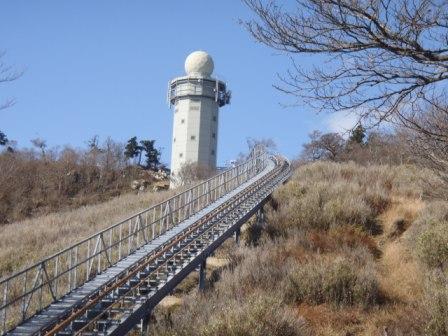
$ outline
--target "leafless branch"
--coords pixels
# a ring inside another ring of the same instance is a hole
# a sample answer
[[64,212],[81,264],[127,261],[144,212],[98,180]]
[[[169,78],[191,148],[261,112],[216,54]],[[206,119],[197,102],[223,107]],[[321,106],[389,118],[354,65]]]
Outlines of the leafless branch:
[[291,67],[281,78],[277,88],[284,92],[298,97],[319,110],[331,111],[354,110],[358,112],[361,119],[375,120],[376,123],[386,120],[408,123],[412,120],[410,108],[419,105],[420,111],[428,106],[428,96],[430,102],[441,99],[448,79],[448,1],[441,0],[296,0],[294,9],[286,9],[276,1],[250,0],[243,0],[256,15],[256,19],[245,23],[246,27],[256,40],[268,46],[292,55],[299,54],[321,54],[327,57],[328,64],[306,68],[301,66],[296,59]]
[[[15,70],[12,66],[8,65],[4,62],[3,63],[3,59],[6,53],[4,51],[0,51],[0,84],[11,82],[17,79],[23,75],[23,71],[19,71]],[[15,104],[15,100],[11,98],[8,99],[2,102],[0,102],[0,110],[6,109],[6,108],[10,107]]]

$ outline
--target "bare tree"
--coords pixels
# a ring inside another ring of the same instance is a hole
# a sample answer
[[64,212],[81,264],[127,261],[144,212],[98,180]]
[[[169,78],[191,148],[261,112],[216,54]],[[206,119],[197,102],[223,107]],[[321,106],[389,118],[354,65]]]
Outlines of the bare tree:
[[188,185],[198,181],[205,180],[209,178],[215,174],[215,170],[211,169],[209,166],[197,163],[185,163],[181,168],[176,178],[184,185]]
[[345,145],[345,141],[340,134],[336,133],[327,133],[323,134],[318,131],[313,131],[310,135],[310,142],[303,145],[303,150],[301,155],[302,159],[307,161],[326,160],[337,161],[341,155],[344,151]]
[[246,140],[248,148],[248,152],[240,152],[235,160],[231,160],[233,164],[238,164],[244,162],[247,158],[250,155],[258,148],[263,148],[266,152],[271,153],[273,153],[277,151],[277,145],[273,139],[269,138],[259,138],[259,139],[248,137]]
[[[14,70],[12,66],[7,65],[3,60],[5,53],[4,51],[0,51],[0,84],[13,81],[20,77],[23,73],[22,71],[18,71]],[[0,102],[0,110],[7,108],[11,106],[15,103],[14,99],[10,98],[2,102]]]
[[45,158],[46,154],[46,151],[47,145],[45,140],[41,138],[34,138],[36,139],[32,139],[31,142],[33,145],[41,151],[42,158]]
[[123,169],[126,165],[127,160],[124,155],[124,144],[114,141],[109,135],[103,143],[102,147],[101,156],[100,160],[102,168],[106,170],[106,171]]
[[424,129],[430,132],[418,132],[411,130],[405,129],[401,131],[405,136],[412,153],[419,159],[419,162],[437,172],[440,177],[448,184],[448,114],[442,109],[434,107],[434,108],[419,116],[419,124],[423,126]]
[[295,0],[295,10],[286,10],[277,1],[243,0],[256,15],[257,19],[245,23],[251,34],[260,42],[291,55],[303,53],[324,55],[329,63],[306,70],[293,60],[293,67],[281,79],[282,84],[277,86],[280,90],[297,96],[321,110],[339,111],[346,110],[357,112],[361,120],[380,122],[384,120],[397,121],[417,131],[431,134],[432,130],[425,128],[425,123],[420,123],[420,115],[431,106],[444,109],[442,103],[446,100],[445,91],[448,75],[448,1],[441,0]]
[[246,140],[250,153],[255,147],[260,146],[262,146],[265,150],[269,152],[273,152],[277,151],[277,146],[274,140],[270,138],[260,138],[262,139],[247,138]]

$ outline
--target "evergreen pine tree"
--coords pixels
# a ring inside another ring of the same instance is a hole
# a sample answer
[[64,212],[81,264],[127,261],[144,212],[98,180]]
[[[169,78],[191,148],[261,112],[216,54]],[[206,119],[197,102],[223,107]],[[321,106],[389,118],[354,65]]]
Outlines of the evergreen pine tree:
[[154,147],[155,141],[156,140],[143,140],[139,142],[142,146],[142,148],[145,152],[146,162],[146,167],[151,169],[156,170],[158,166],[160,163],[159,159],[161,154],[159,150]]
[[358,124],[358,125],[352,132],[350,136],[349,141],[352,143],[364,144],[364,140],[366,136],[366,131],[362,124]]
[[[137,137],[133,136],[135,137],[130,138],[127,143],[126,145],[124,154],[126,159],[131,159],[136,157],[139,156],[141,157],[141,150],[142,150],[141,146],[139,146],[137,141]],[[139,163],[137,164],[140,164],[140,160],[139,158]]]
[[8,144],[9,140],[8,140],[6,135],[1,131],[0,132],[0,146],[4,146]]

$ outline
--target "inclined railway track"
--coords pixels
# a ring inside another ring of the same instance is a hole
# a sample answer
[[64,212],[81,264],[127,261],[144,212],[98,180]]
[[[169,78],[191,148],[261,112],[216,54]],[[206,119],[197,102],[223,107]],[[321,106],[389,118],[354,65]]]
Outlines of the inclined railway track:
[[[243,174],[234,174],[234,188],[228,188],[220,198],[212,199],[201,209],[159,235],[146,243],[127,256],[86,282],[34,314],[6,332],[7,335],[123,335],[138,325],[144,329],[151,310],[189,274],[199,266],[202,273],[204,270],[206,257],[210,254],[235,232],[252,216],[261,208],[275,188],[290,176],[289,162],[280,157],[268,157],[263,153],[255,158],[251,165],[258,168],[242,179]],[[206,193],[211,193],[214,188],[209,188]],[[53,284],[49,281],[50,290]],[[188,207],[188,201],[184,205]]]

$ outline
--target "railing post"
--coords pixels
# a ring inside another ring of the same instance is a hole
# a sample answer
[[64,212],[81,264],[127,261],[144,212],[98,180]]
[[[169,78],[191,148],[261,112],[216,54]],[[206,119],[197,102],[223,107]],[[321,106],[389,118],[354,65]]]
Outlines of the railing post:
[[[54,290],[56,298],[58,298],[58,291],[59,271],[59,253],[56,258],[54,272]],[[88,272],[87,270],[86,273]],[[86,282],[88,279],[87,277],[87,279]],[[87,276],[88,278],[88,275]]]
[[265,216],[264,209],[265,208],[261,207],[257,210],[256,215],[256,223],[261,227],[263,227],[265,223]]
[[7,297],[9,286],[9,281],[6,281],[4,288],[3,295],[3,305],[4,307],[2,313],[1,326],[1,330],[0,328],[2,335],[6,330],[7,312],[8,306],[6,306],[7,302]]
[[148,335],[149,324],[150,320],[150,314],[148,314],[142,318],[141,321],[140,330],[141,336],[145,336]]
[[[122,224],[120,224],[119,227],[119,235],[118,252],[118,259],[121,260],[122,246]],[[90,240],[89,243],[90,245]]]

